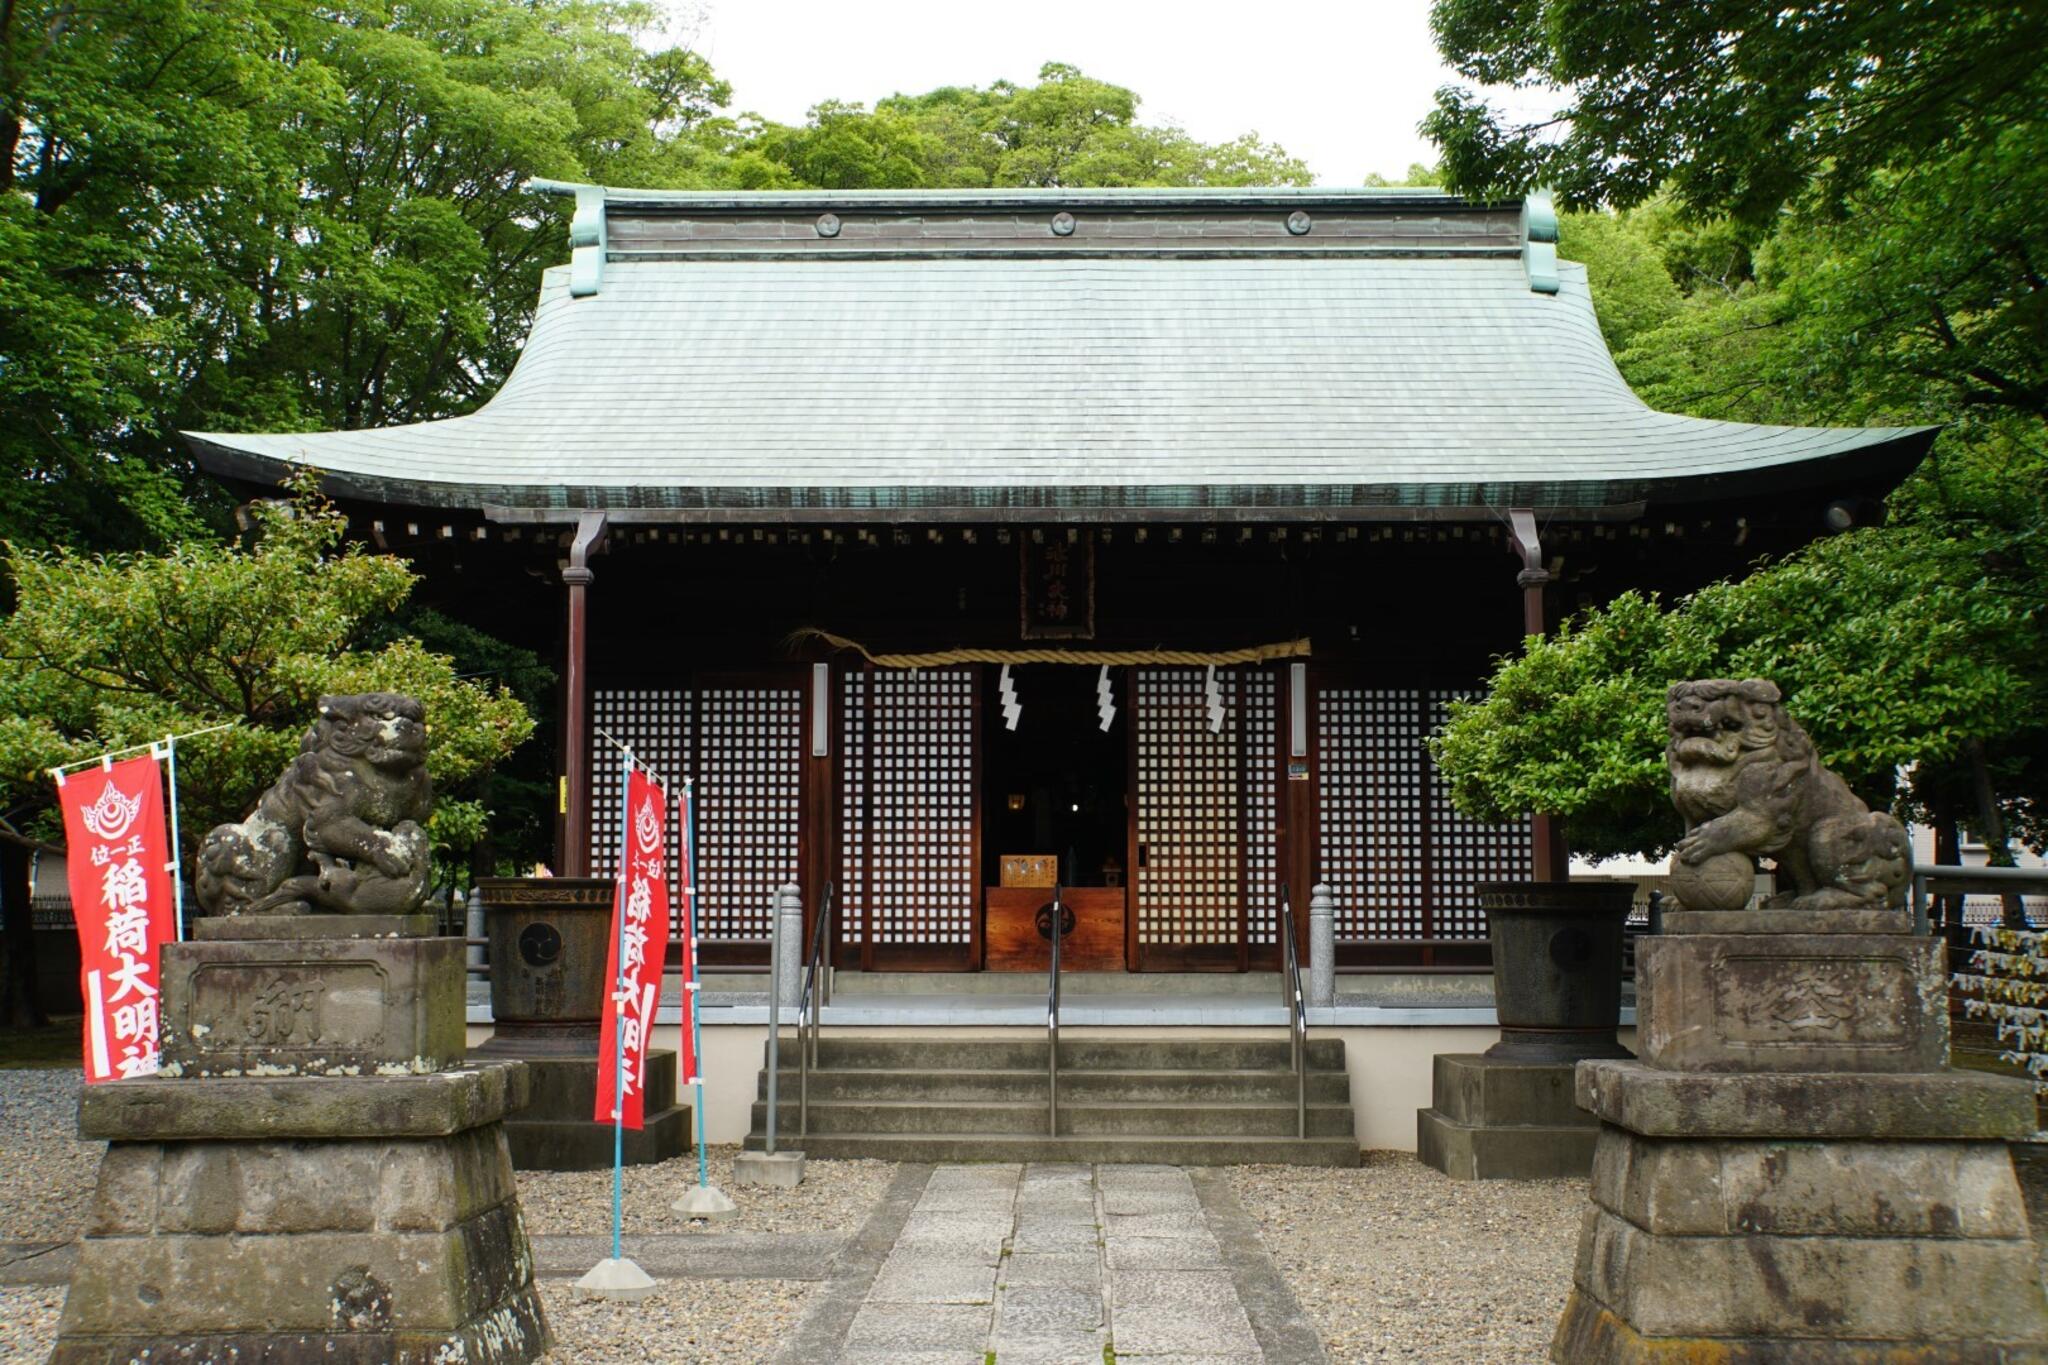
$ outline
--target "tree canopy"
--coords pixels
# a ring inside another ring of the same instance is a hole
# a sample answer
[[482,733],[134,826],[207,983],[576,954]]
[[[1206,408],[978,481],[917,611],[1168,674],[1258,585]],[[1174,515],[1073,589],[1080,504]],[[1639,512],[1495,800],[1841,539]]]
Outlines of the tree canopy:
[[1712,6],[1439,0],[1435,24],[1446,55],[1471,81],[1563,89],[1556,119],[1512,124],[1470,89],[1446,89],[1429,121],[1453,188],[1480,193],[1549,182],[1577,207],[1565,217],[1560,254],[1584,263],[1608,341],[1636,392],[1658,409],[1760,423],[1941,424],[1933,457],[1890,499],[1887,519],[1673,603],[1623,595],[1497,667],[1490,697],[1457,713],[1438,747],[1462,807],[1495,812],[1536,808],[1566,815],[1574,846],[1591,853],[1658,849],[1676,832],[1661,779],[1663,688],[1678,677],[1733,674],[1773,677],[1828,758],[1873,796],[1931,824],[1951,857],[1959,824],[1972,825],[2004,862],[2006,832],[2044,841],[2048,592],[2048,216],[2048,127],[2037,117],[2045,87],[2037,51],[2048,12],[2022,5]]
[[1305,167],[1253,134],[1214,146],[1139,119],[1136,93],[1052,62],[1033,86],[953,87],[861,105],[826,99],[797,127],[729,113],[731,91],[699,53],[658,45],[657,8],[629,0],[345,0],[318,6],[223,0],[15,0],[0,7],[0,539],[129,550],[225,530],[226,504],[194,470],[174,434],[181,429],[292,430],[373,426],[451,416],[480,404],[508,372],[528,325],[543,268],[564,258],[567,207],[522,192],[529,177],[682,188],[1306,183]]
[[181,832],[191,852],[212,825],[242,817],[295,753],[322,694],[395,690],[418,698],[427,709],[430,769],[441,792],[430,831],[442,848],[460,852],[478,839],[484,812],[475,795],[479,778],[527,738],[534,724],[525,706],[504,688],[459,677],[453,659],[387,627],[417,581],[404,561],[343,544],[344,517],[313,491],[308,478],[291,501],[255,504],[252,544],[191,540],[168,552],[89,556],[66,548],[10,551],[17,609],[0,624],[0,801],[22,826],[53,801],[46,769],[118,748],[227,722],[235,724],[184,747],[179,763]]

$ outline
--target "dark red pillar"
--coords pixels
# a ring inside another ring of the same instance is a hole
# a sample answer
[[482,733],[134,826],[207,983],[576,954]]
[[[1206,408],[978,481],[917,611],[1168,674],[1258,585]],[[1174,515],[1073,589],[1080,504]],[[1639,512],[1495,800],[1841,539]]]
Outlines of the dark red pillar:
[[567,589],[567,637],[563,678],[561,803],[557,863],[565,877],[587,877],[590,873],[589,743],[588,718],[589,685],[587,655],[587,590],[594,577],[587,561],[603,539],[607,521],[601,512],[588,512],[579,517],[562,577]]
[[[1512,508],[1509,519],[1523,567],[1516,577],[1523,599],[1524,636],[1547,635],[1548,621],[1545,590],[1552,577],[1544,561],[1533,510]],[[1532,815],[1533,872],[1534,880],[1563,882],[1569,879],[1569,853],[1561,819],[1541,812]]]

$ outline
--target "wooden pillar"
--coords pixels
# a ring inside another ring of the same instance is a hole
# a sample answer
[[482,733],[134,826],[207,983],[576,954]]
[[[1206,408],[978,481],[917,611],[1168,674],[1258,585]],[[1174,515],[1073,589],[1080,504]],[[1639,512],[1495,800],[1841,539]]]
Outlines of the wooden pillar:
[[[1522,591],[1524,636],[1547,635],[1546,589],[1552,577],[1544,561],[1540,539],[1532,509],[1510,509],[1510,522],[1517,551],[1524,566],[1516,577]],[[1532,815],[1532,843],[1533,879],[1540,881],[1565,881],[1569,879],[1569,852],[1561,819],[1541,812]]]
[[567,589],[567,637],[563,678],[561,807],[558,828],[557,863],[566,877],[590,876],[590,766],[587,589],[594,576],[587,561],[602,541],[607,523],[602,512],[587,512],[579,516],[561,577]]

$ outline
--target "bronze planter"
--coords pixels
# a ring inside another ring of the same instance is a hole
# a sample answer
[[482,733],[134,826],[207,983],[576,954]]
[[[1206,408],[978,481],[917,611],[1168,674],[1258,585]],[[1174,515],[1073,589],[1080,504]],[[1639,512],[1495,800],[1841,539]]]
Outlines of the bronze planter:
[[1485,1055],[1500,1060],[1559,1063],[1589,1058],[1631,1058],[1615,1037],[1619,1019],[1624,926],[1633,902],[1633,883],[1503,882],[1478,886],[1479,903],[1488,915],[1496,1005],[1502,1037]]
[[524,1054],[559,1052],[594,1056],[600,1034],[615,885],[612,878],[481,878],[478,883],[485,912],[489,951],[491,999],[496,1050]]

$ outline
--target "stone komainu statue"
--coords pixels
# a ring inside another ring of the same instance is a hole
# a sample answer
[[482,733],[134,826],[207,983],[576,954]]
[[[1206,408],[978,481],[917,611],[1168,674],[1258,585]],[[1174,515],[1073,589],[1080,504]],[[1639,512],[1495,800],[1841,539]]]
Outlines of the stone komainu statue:
[[[1668,761],[1673,802],[1687,823],[1687,832],[1677,845],[1673,885],[1687,909],[1737,909],[1746,901],[1757,855],[1775,859],[1781,887],[1770,906],[1822,910],[1900,907],[1910,875],[1910,847],[1904,827],[1889,814],[1870,811],[1836,774],[1822,766],[1810,739],[1784,709],[1778,687],[1767,680],[1696,680],[1673,685],[1668,693]],[[1712,904],[1716,890],[1700,873],[1719,860],[1724,882],[1740,882],[1740,900]]]
[[298,755],[243,822],[217,825],[202,843],[194,886],[199,902],[208,914],[285,915],[315,913],[413,914],[424,899],[429,875],[429,840],[424,828],[433,797],[425,762],[426,736],[423,706],[411,697],[386,693],[321,697],[318,718],[305,736]]

